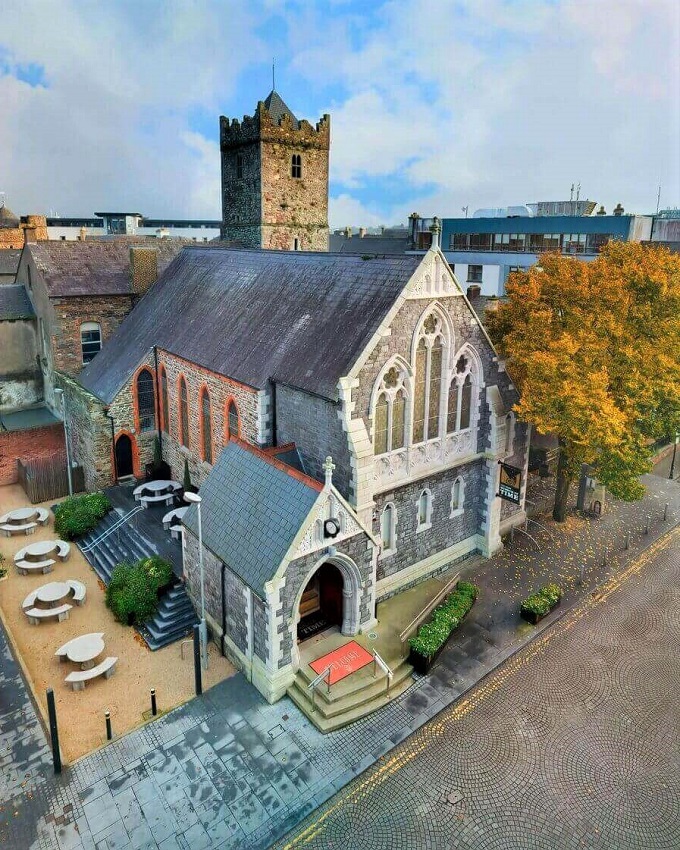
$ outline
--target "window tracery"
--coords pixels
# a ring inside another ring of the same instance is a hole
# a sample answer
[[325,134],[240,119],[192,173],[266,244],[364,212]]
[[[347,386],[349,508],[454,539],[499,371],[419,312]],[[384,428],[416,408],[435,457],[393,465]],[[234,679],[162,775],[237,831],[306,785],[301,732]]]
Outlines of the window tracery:
[[445,343],[445,333],[442,319],[435,313],[430,313],[422,324],[415,355],[415,382],[413,428],[413,443],[415,444],[438,437],[440,433],[440,417],[442,394],[442,382],[445,369],[444,359]]
[[470,428],[473,414],[473,389],[475,382],[473,378],[474,363],[472,358],[467,354],[461,354],[456,363],[453,377],[449,389],[447,411],[447,433],[453,433]]
[[379,385],[377,398],[374,409],[374,453],[378,455],[400,449],[405,446],[406,421],[406,406],[407,394],[406,381],[407,377],[404,371],[393,365],[384,372]]

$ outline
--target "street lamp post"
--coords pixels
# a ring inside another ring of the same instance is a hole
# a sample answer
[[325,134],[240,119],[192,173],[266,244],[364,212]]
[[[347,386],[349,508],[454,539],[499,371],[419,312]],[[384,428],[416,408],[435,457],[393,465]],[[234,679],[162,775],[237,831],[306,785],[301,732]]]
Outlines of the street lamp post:
[[204,670],[208,670],[207,635],[207,627],[205,615],[204,569],[203,562],[203,554],[201,512],[201,497],[197,494],[190,492],[184,492],[184,500],[197,506],[198,524],[199,563],[200,581],[201,607],[200,638],[201,636],[201,650],[202,666]]
[[67,469],[69,497],[73,495],[72,474],[69,444],[67,420],[66,407],[66,401],[63,389],[55,387],[54,392],[61,400],[63,423],[65,442]]
[[674,476],[676,457],[677,450],[680,439],[680,434],[676,433],[675,438],[672,458],[669,476],[669,479],[673,480]]

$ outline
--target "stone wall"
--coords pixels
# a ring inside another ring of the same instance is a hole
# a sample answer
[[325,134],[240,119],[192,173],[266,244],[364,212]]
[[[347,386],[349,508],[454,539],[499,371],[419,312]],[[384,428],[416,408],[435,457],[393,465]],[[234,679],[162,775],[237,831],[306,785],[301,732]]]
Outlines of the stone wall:
[[267,663],[268,657],[268,626],[267,609],[265,603],[253,593],[253,649],[256,656],[265,663]]
[[63,389],[69,428],[69,445],[72,461],[84,468],[85,490],[94,491],[113,484],[114,480],[111,422],[106,416],[105,408],[102,402],[66,376],[57,376],[57,384]]
[[41,457],[63,456],[65,452],[64,435],[62,423],[18,431],[0,431],[0,486],[16,483],[18,479],[17,472],[17,460],[28,461]]
[[[276,610],[277,630],[281,638],[280,653],[278,663],[279,670],[292,663],[292,653],[293,643],[297,636],[293,634],[297,617],[295,602],[299,593],[309,580],[311,572],[317,562],[324,562],[322,552],[318,550],[302,557],[291,561],[286,568],[285,581],[280,590],[280,607]],[[374,590],[373,559],[373,543],[362,533],[339,542],[336,547],[337,551],[350,557],[356,564],[361,575],[361,582],[359,614],[359,625],[367,623],[375,616],[371,602]]]
[[[229,123],[228,119],[221,118],[222,153],[221,158],[222,192],[222,238],[237,240],[251,247],[260,247],[261,243],[260,223],[261,219],[261,182],[260,173],[261,169],[260,146],[259,141],[244,140],[239,136],[235,138],[228,133],[228,127],[223,129],[224,125]],[[241,178],[237,174],[237,156],[241,156]]]
[[320,481],[324,480],[323,464],[327,456],[332,455],[336,467],[332,482],[345,498],[349,498],[350,478],[350,463],[347,439],[342,427],[338,406],[327,400],[281,384],[276,384],[276,415],[277,441],[279,445],[295,442],[303,461],[306,473]]
[[[247,654],[247,604],[246,588],[243,582],[227,568],[224,573],[225,589],[226,630],[225,634],[242,654]],[[203,558],[206,619],[213,634],[219,640],[222,630],[222,563],[211,551],[204,547]],[[183,550],[185,583],[186,589],[199,616],[201,609],[200,578],[198,538],[190,531],[185,528]],[[225,642],[225,652],[229,653],[229,646]],[[230,656],[233,661],[237,661],[232,652]]]
[[0,320],[0,351],[2,355],[0,359],[0,411],[9,410],[39,402],[43,397],[43,383],[42,374],[38,364],[37,319],[32,319]]
[[[207,387],[210,396],[213,458],[214,463],[227,440],[227,408],[229,401],[235,400],[239,414],[239,437],[254,445],[258,445],[258,411],[259,397],[255,389],[231,380],[164,351],[158,350],[159,371],[165,369],[167,375],[168,393],[169,423],[165,424],[162,436],[164,460],[170,464],[174,478],[183,481],[185,458],[188,462],[192,483],[198,487],[203,483],[212,466],[203,460],[202,430],[200,424],[200,395],[202,387]],[[179,376],[184,375],[187,384],[189,431],[189,446],[183,446],[180,441],[179,402]]]

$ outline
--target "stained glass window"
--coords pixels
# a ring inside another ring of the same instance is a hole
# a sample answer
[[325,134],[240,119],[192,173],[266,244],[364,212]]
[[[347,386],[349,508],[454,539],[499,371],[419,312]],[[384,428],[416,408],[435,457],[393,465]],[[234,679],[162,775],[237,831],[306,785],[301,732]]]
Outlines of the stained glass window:
[[212,463],[212,435],[211,412],[211,405],[208,391],[204,390],[201,397],[201,414],[202,420],[201,424],[202,438],[203,458],[207,463]]
[[470,428],[471,401],[472,399],[472,383],[470,375],[468,374],[463,384],[462,389],[460,420],[460,430]]
[[454,433],[457,429],[458,400],[459,398],[459,386],[456,380],[453,380],[449,388],[447,421],[447,433]]
[[136,383],[137,401],[139,421],[139,427],[142,432],[154,430],[155,426],[155,401],[152,375],[148,370],[144,369],[139,373]]
[[404,447],[405,443],[405,431],[406,397],[403,390],[399,390],[393,400],[392,405],[391,445],[389,450],[396,450]]
[[441,339],[438,337],[433,344],[430,353],[429,384],[429,411],[427,433],[428,439],[432,439],[439,436],[439,426],[440,410],[441,388],[442,358],[443,351]]
[[188,396],[186,382],[183,376],[180,380],[180,440],[181,444],[187,447],[189,446],[188,404]]
[[388,450],[388,402],[385,394],[381,394],[375,408],[375,455],[385,454]]
[[228,407],[227,425],[228,431],[228,437],[238,437],[239,433],[239,421],[238,410],[235,402],[231,400]]
[[162,369],[161,375],[162,415],[162,421],[163,429],[166,433],[170,433],[169,414],[168,392],[167,375],[165,369]]
[[425,408],[427,377],[427,346],[425,341],[422,337],[418,344],[416,355],[415,393],[414,402],[413,441],[415,443],[422,442],[425,438]]

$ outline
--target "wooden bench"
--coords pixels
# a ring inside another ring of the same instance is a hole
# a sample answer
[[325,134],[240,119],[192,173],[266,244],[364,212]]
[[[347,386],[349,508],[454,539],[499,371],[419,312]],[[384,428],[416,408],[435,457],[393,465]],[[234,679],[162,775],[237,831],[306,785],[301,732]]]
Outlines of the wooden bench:
[[19,574],[24,575],[35,572],[41,572],[44,574],[51,572],[56,562],[49,558],[48,560],[36,562],[22,560],[18,561],[15,565]]
[[28,594],[22,603],[22,609],[25,611],[33,607],[37,594],[37,589]]
[[166,493],[153,496],[147,496],[145,495],[141,497],[141,503],[144,508],[148,508],[151,503],[160,503],[164,502],[167,506],[172,506],[175,497],[173,493]]
[[81,606],[84,602],[86,597],[86,586],[81,582],[77,580],[67,580],[66,583],[73,591],[73,598],[77,605]]
[[70,604],[66,603],[58,607],[46,609],[33,608],[25,611],[30,623],[34,625],[39,625],[42,620],[56,616],[60,622],[69,618],[69,613],[72,607]]
[[98,665],[88,670],[78,671],[70,673],[64,680],[71,685],[73,690],[83,690],[86,682],[91,680],[101,675],[108,679],[113,674],[118,657],[108,657]]
[[36,522],[32,522],[19,525],[7,524],[0,526],[0,528],[6,537],[10,537],[14,534],[24,533],[25,534],[33,534],[37,526]]

